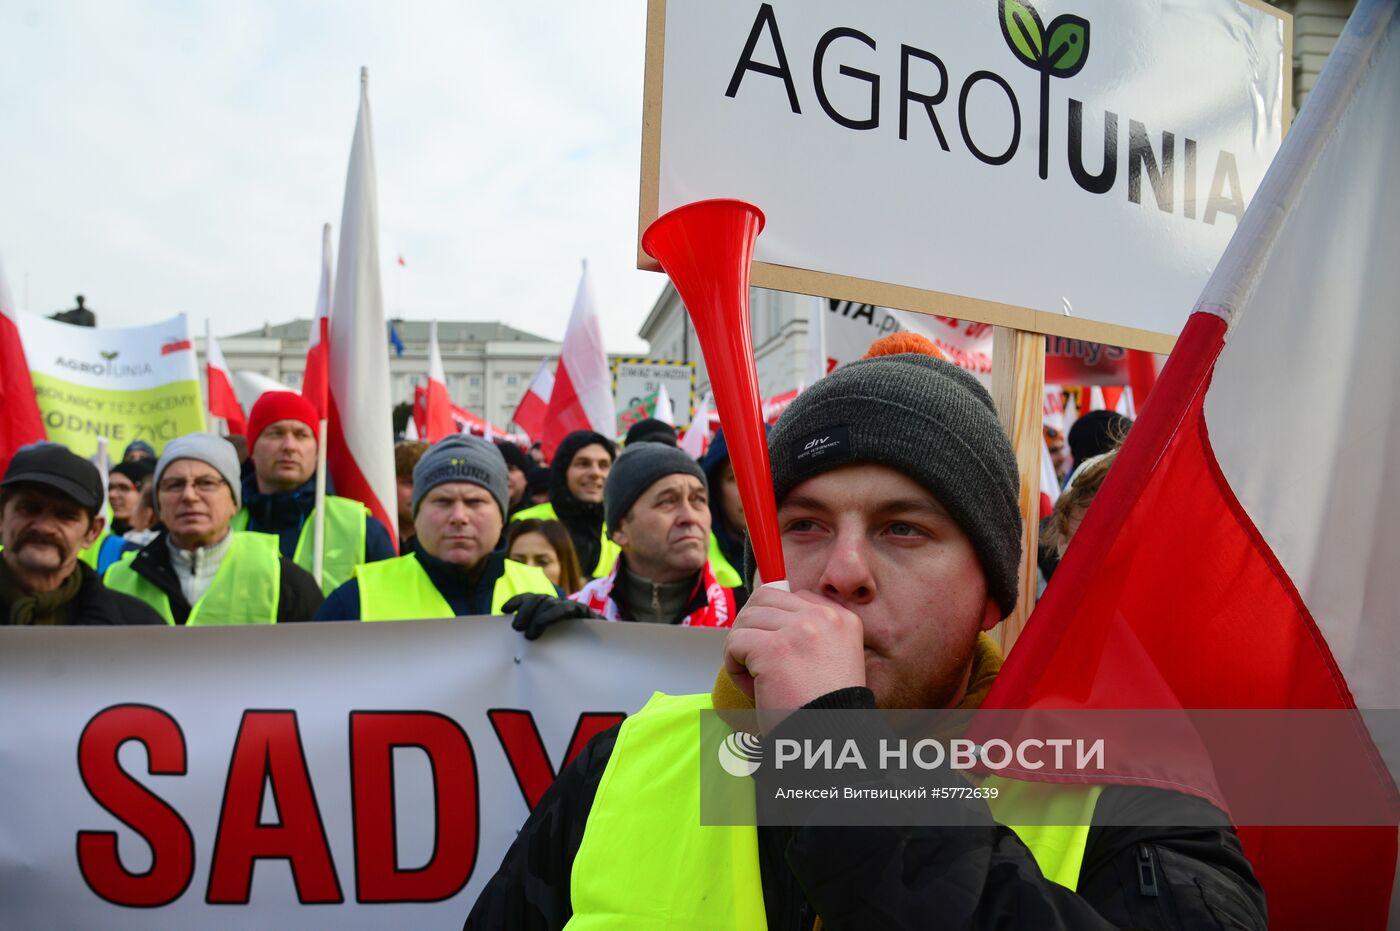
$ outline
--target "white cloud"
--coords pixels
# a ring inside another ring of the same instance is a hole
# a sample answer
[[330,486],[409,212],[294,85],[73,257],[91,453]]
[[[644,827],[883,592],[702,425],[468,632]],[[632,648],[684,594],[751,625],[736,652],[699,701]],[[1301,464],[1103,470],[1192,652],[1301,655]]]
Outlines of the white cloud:
[[402,312],[412,318],[499,319],[552,338],[562,337],[583,257],[590,259],[611,350],[641,349],[636,333],[664,279],[634,270],[645,5],[632,3],[286,3],[207,4],[39,2],[0,9],[0,112],[8,141],[0,150],[0,246],[19,305],[43,314],[70,306],[74,292],[83,292],[105,325],[133,324],[185,310],[198,333],[207,314],[221,335],[312,313],[315,298],[322,222],[338,223],[362,63],[368,65],[376,147],[386,311],[400,310],[397,256],[403,253]]

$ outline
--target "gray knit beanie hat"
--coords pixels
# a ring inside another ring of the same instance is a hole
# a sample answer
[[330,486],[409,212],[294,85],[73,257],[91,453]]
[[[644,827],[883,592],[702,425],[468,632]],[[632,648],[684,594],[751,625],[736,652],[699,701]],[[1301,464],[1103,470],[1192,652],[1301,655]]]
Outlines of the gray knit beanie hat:
[[[158,461],[153,475],[153,487],[158,489],[163,475],[168,466],[176,460],[187,459],[201,461],[213,467],[230,487],[236,509],[242,507],[240,465],[237,449],[226,439],[214,433],[197,432],[180,436],[167,444]],[[158,515],[160,495],[156,494],[152,497],[154,506]]]
[[412,515],[416,517],[421,501],[428,492],[438,485],[453,482],[465,482],[475,484],[489,491],[500,507],[503,518],[509,512],[508,469],[501,453],[495,445],[483,439],[463,434],[455,434],[443,438],[431,446],[422,456],[413,469]]
[[615,528],[627,515],[638,498],[657,481],[671,474],[686,474],[694,476],[708,489],[707,479],[698,462],[682,449],[659,442],[643,441],[625,447],[612,466],[607,478],[604,491],[605,521],[608,528]]
[[[950,363],[923,354],[905,353],[857,361],[825,377],[800,394],[783,413],[768,438],[776,500],[780,503],[796,484],[812,476],[849,464],[874,463],[897,469],[928,489],[968,536],[980,560],[989,591],[1006,617],[1016,605],[1021,545],[1018,468],[1011,444],[997,417],[990,394],[972,374]],[[754,570],[751,551],[746,547],[746,575],[751,586]]]

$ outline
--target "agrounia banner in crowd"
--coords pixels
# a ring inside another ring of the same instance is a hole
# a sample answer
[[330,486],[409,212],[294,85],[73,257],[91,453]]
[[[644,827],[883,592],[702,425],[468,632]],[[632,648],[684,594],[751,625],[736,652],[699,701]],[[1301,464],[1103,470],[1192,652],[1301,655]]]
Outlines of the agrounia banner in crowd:
[[[768,222],[754,249],[753,285],[861,301],[1135,348],[1166,352],[1238,224],[1282,140],[1291,107],[1291,17],[1255,0],[1182,0],[1170,4],[1091,0],[980,0],[952,3],[900,0],[860,4],[834,0],[650,0],[640,227],[681,204],[714,197],[740,198],[761,207]],[[657,266],[638,250],[639,267]]]
[[498,617],[391,623],[294,624],[222,628],[0,628],[0,749],[7,801],[0,811],[0,925],[27,928],[182,929],[212,927],[271,928],[459,928],[530,811],[563,765],[593,736],[641,707],[653,691],[709,692],[722,659],[723,631],[578,621],[530,643]]
[[151,325],[122,328],[91,328],[62,323],[28,313],[20,313],[18,324],[48,439],[64,444],[83,457],[96,453],[98,436],[107,436],[114,460],[131,441],[144,440],[160,452],[171,439],[206,428],[194,348],[184,314]]

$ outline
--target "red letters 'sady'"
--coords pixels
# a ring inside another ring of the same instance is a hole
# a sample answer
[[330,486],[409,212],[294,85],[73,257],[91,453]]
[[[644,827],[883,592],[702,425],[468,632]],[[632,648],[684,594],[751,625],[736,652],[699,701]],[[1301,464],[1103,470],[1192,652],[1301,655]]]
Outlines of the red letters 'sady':
[[[436,902],[452,897],[466,885],[474,868],[479,840],[478,780],[474,755],[468,736],[456,721],[440,714],[422,711],[384,712],[351,712],[350,741],[358,903]],[[434,848],[425,866],[413,869],[400,869],[396,831],[393,750],[406,747],[421,749],[427,756],[433,773]]]
[[78,747],[78,766],[83,783],[95,801],[151,845],[151,865],[145,873],[134,873],[121,866],[115,831],[82,831],[77,834],[76,852],[80,873],[92,891],[110,903],[131,907],[160,907],[179,899],[191,881],[194,867],[194,841],[189,827],[174,809],[123,770],[116,756],[127,741],[138,741],[146,748],[150,775],[186,775],[186,745],[177,721],[163,710],[144,705],[126,704],[109,707],[93,717],[82,732]]
[[[532,715],[529,711],[510,709],[493,709],[488,711],[488,716],[498,736],[529,809],[533,810],[557,776]],[[619,712],[586,712],[581,714],[569,744],[561,769],[571,763],[591,738],[622,721],[626,716]]]
[[[254,864],[259,859],[288,859],[300,904],[332,904],[344,901],[308,770],[294,710],[248,710],[244,714],[232,755],[212,858],[206,901],[210,904],[248,904]],[[270,788],[279,821],[262,824],[261,817],[265,789]]]

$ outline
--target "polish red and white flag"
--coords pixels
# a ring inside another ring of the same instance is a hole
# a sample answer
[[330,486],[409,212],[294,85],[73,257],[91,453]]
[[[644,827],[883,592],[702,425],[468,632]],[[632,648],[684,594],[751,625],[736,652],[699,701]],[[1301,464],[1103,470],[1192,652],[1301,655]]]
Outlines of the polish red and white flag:
[[709,425],[711,406],[711,396],[707,393],[702,399],[699,407],[679,443],[679,447],[697,460],[703,457],[708,447],[711,435]]
[[611,377],[603,340],[601,322],[586,261],[579,282],[571,317],[566,330],[541,438],[544,454],[550,459],[564,437],[575,430],[593,430],[605,436],[613,436],[615,432],[615,413]]
[[4,471],[14,453],[23,445],[47,438],[18,327],[17,314],[2,265],[0,267],[0,475]]
[[212,323],[206,318],[206,362],[208,393],[208,407],[210,415],[224,420],[229,435],[247,435],[246,419],[233,387],[230,371],[217,341],[212,331]]
[[452,415],[452,406],[446,385],[445,374],[440,351],[437,332],[437,321],[431,321],[429,333],[429,363],[426,394],[426,438],[429,443],[434,443],[445,437],[459,432]]
[[[1400,175],[1390,162],[1400,143],[1400,7],[1391,0],[1361,1],[1210,279],[1107,478],[983,708],[1254,709],[1400,709],[1400,572],[1400,370],[1394,355],[1399,342]],[[1397,828],[1371,822],[1345,827],[1239,826],[1239,836],[1266,893],[1271,929],[1385,928],[1396,867]],[[1393,776],[1383,761],[1384,736],[1363,728],[1356,733],[1369,765],[1354,768],[1393,796]],[[1184,782],[1179,759],[1126,760],[1120,781]],[[1279,748],[1292,761],[1307,749]]]
[[321,420],[328,420],[328,386],[329,320],[333,279],[332,270],[331,224],[323,224],[323,242],[321,270],[316,307],[311,326],[301,393],[316,409]]
[[376,180],[370,108],[367,93],[367,70],[362,68],[360,102],[348,167],[331,312],[328,376],[329,411],[328,464],[336,494],[363,502],[392,535],[396,537],[397,519],[396,483],[392,442],[392,397],[379,259]]
[[512,416],[512,420],[518,428],[534,440],[542,439],[550,399],[554,384],[554,376],[549,359],[542,361]]

